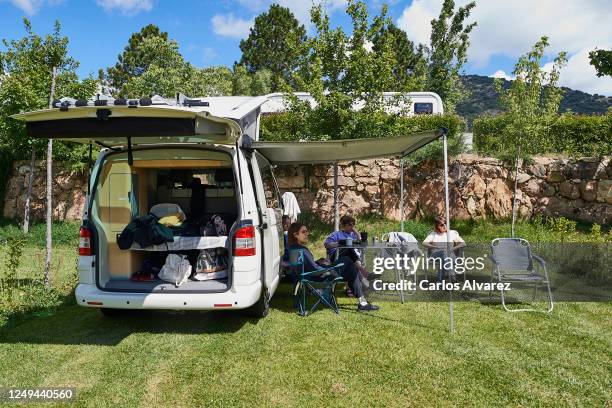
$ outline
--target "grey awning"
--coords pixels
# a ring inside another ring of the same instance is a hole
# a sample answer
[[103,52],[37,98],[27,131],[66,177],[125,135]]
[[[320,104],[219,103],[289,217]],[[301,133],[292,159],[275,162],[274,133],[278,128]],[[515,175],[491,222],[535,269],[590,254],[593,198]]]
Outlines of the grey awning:
[[352,139],[328,141],[286,142],[266,142],[258,141],[252,143],[252,147],[258,151],[272,163],[279,164],[329,163],[339,161],[348,161],[381,157],[398,156],[404,156],[422,147],[441,136],[441,131],[435,131],[423,132],[394,137],[383,138]]

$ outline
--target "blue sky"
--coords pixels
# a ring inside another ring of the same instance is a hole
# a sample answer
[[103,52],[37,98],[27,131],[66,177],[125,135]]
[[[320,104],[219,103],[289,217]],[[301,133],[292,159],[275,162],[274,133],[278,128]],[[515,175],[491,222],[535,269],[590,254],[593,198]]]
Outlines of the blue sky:
[[[181,52],[194,66],[229,65],[240,58],[239,40],[246,35],[254,17],[268,8],[272,0],[224,0],[218,1],[196,0],[0,0],[0,37],[7,39],[19,38],[24,34],[22,18],[28,16],[38,34],[50,32],[56,19],[61,20],[63,33],[70,38],[70,54],[80,62],[79,75],[96,74],[98,69],[113,65],[132,33],[149,23],[157,25],[179,43]],[[509,76],[517,57],[526,52],[541,35],[549,35],[551,44],[549,61],[561,50],[568,51],[569,62],[562,72],[560,84],[587,92],[612,95],[612,78],[596,78],[587,60],[588,51],[595,47],[612,48],[612,3],[607,0],[567,0],[560,2],[553,0],[479,0],[471,18],[479,23],[472,36],[468,62],[464,72],[484,75]],[[416,41],[426,41],[429,35],[429,21],[438,14],[442,0],[388,1],[390,17]],[[333,25],[340,25],[350,32],[349,21],[344,12],[345,0],[327,0],[325,4]],[[276,0],[292,10],[298,19],[308,26],[308,10],[312,2],[308,0]],[[382,0],[371,0],[368,4],[371,14],[379,11]],[[467,0],[455,0],[460,6]]]

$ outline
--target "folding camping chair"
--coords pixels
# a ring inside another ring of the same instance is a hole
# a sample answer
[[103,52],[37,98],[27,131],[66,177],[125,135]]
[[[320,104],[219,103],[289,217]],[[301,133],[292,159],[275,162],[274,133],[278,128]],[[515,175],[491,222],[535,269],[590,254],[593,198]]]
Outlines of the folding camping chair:
[[[412,234],[405,232],[390,232],[382,235],[381,238],[381,242],[389,244],[385,247],[381,248],[380,255],[381,258],[395,258],[397,254],[406,255],[410,258],[416,258],[422,256],[423,254],[418,245],[418,242]],[[402,280],[402,273],[404,270],[398,268],[395,269],[396,275],[396,280],[399,284]],[[401,302],[404,303],[404,291],[402,285],[397,285]],[[417,281],[417,271],[416,269],[412,272],[414,286],[416,289]],[[417,293],[415,289],[411,294]]]
[[[534,289],[533,300],[536,300],[538,285],[546,285],[548,296],[548,305],[547,313],[552,312],[554,305],[545,261],[538,256],[532,254],[530,245],[527,240],[518,238],[500,238],[492,240],[491,245],[493,268],[492,267],[491,283],[495,278],[500,283],[534,284]],[[512,309],[507,307],[505,301],[505,291],[500,289],[502,305],[506,311],[514,312],[529,311],[538,311],[537,309],[529,308]],[[533,262],[534,258],[537,261],[543,271],[543,275],[536,273]]]
[[[293,294],[294,298],[294,306],[297,306],[299,316],[305,316],[311,313],[320,305],[324,305],[330,308],[337,314],[339,314],[339,310],[336,300],[334,292],[336,284],[344,279],[336,272],[343,264],[338,264],[334,266],[315,271],[307,272],[304,271],[304,253],[302,249],[290,250],[289,257],[289,267],[292,273],[292,277],[295,286]],[[315,301],[312,306],[308,310],[307,299],[309,295],[314,297]]]

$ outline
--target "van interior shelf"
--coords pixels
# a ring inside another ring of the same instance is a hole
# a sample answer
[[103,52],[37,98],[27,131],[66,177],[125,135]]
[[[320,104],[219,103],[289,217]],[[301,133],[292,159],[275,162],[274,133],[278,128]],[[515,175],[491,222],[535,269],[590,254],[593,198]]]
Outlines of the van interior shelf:
[[227,236],[174,236],[174,242],[170,242],[158,245],[153,245],[143,248],[139,244],[135,243],[131,246],[130,250],[147,251],[176,251],[185,250],[208,249],[212,248],[225,247],[227,239]]

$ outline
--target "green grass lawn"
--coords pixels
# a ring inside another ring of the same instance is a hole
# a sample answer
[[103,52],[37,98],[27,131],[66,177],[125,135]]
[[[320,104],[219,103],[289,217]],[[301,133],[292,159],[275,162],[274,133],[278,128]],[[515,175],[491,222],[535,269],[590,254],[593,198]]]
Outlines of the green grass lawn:
[[237,313],[190,312],[186,313],[140,312],[114,319],[104,318],[98,311],[71,305],[62,307],[53,315],[25,320],[0,330],[0,386],[77,386],[77,406],[280,406],[475,406],[605,406],[611,403],[612,331],[611,306],[607,304],[558,304],[552,316],[531,313],[513,314],[502,311],[500,307],[469,303],[455,304],[456,333],[448,332],[448,305],[444,303],[381,303],[381,311],[370,314],[357,314],[352,299],[340,298],[342,310],[339,316],[326,309],[305,318],[297,316],[291,308],[289,289],[285,284],[274,298],[270,315],[259,321],[245,318]]
[[[289,285],[283,283],[272,300],[270,316],[258,321],[232,312],[134,312],[115,319],[104,318],[97,310],[75,306],[71,294],[75,276],[76,248],[67,239],[55,248],[51,280],[58,293],[65,296],[57,307],[16,314],[0,328],[0,387],[72,386],[77,388],[76,406],[166,407],[209,406],[399,406],[610,406],[612,402],[612,305],[608,303],[556,303],[553,314],[504,312],[498,303],[460,302],[455,304],[455,333],[449,333],[449,311],[447,302],[378,302],[382,310],[369,314],[356,313],[354,299],[345,298],[339,290],[340,316],[323,309],[303,319],[293,311]],[[38,245],[29,245],[25,249],[18,275],[23,280],[41,275],[45,251]],[[313,226],[313,249],[317,250],[328,226]],[[388,228],[382,220],[367,223],[371,232]],[[475,234],[481,234],[485,227],[472,225]],[[461,233],[467,237],[477,237],[466,230]],[[1,266],[6,254],[0,253]],[[506,229],[502,224],[490,228]]]

